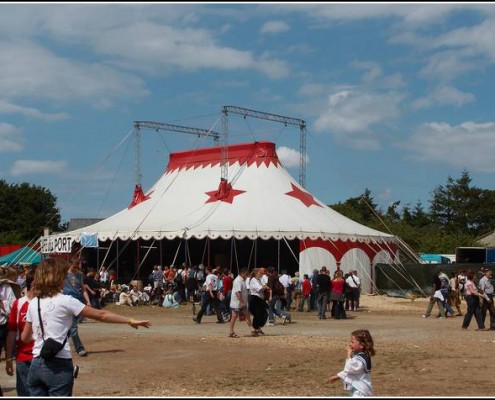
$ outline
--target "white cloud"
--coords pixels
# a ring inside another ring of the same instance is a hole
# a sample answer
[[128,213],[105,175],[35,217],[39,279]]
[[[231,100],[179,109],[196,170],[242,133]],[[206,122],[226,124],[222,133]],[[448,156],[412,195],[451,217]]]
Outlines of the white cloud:
[[136,77],[101,64],[86,64],[60,57],[45,49],[31,43],[10,43],[0,42],[0,93],[6,98],[13,98],[48,99],[62,102],[79,100],[83,99],[96,106],[111,104],[117,99],[133,99],[141,97],[147,94],[142,80]]
[[22,151],[24,142],[21,135],[21,131],[13,125],[6,123],[0,123],[0,152],[5,152],[3,153]]
[[436,88],[430,92],[427,96],[420,98],[416,100],[412,103],[412,107],[415,109],[427,108],[436,105],[452,105],[457,107],[461,107],[465,104],[476,101],[476,97],[470,93],[463,92],[451,86],[442,86]]
[[400,115],[399,105],[403,100],[405,96],[397,92],[387,92],[383,93],[369,92],[355,88],[342,90],[329,95],[326,107],[320,114],[316,120],[314,126],[317,131],[327,131],[338,140],[352,145],[357,148],[361,148],[376,149],[380,147],[378,140],[373,138],[371,130],[374,126],[388,123],[396,118]]
[[310,16],[318,20],[337,21],[354,21],[378,18],[393,18],[400,19],[402,26],[424,26],[424,24],[442,22],[449,15],[456,10],[469,8],[482,10],[482,7],[466,5],[446,4],[404,4],[382,3],[364,3],[354,4],[351,3],[347,4],[300,5],[291,8],[300,12],[305,12]]
[[217,11],[218,15],[243,17],[240,11],[207,6],[162,4],[152,5],[69,5],[36,6],[1,5],[0,23],[0,94],[9,101],[26,97],[34,101],[42,99],[55,100],[63,102],[74,100],[87,102],[98,108],[109,108],[118,100],[137,100],[148,95],[145,81],[136,74],[166,75],[176,71],[183,72],[205,69],[257,71],[275,79],[287,76],[289,72],[288,63],[268,54],[259,54],[222,45],[217,38],[225,34],[228,24],[210,29],[197,28],[201,21]]
[[486,56],[491,62],[495,62],[495,49],[493,45],[493,38],[495,35],[495,21],[493,17],[491,17],[478,24],[472,26],[459,28],[446,33],[431,41],[431,45],[438,48],[442,48],[449,47],[457,50],[461,48],[469,49],[473,53]]
[[276,34],[288,31],[290,29],[289,25],[285,22],[281,21],[272,21],[270,22],[264,23],[260,30],[261,33],[264,34],[268,33],[271,34]]
[[[387,202],[391,200],[393,198],[392,196],[392,192],[393,192],[391,188],[386,188],[379,192],[378,192],[376,196],[377,198],[378,199],[383,202]],[[391,204],[390,202],[389,206]]]
[[[277,148],[277,154],[280,160],[284,166],[288,168],[295,167],[299,167],[300,157],[300,152],[296,150],[289,148],[285,146],[281,146]],[[306,154],[306,163],[309,163],[309,158]]]
[[305,96],[310,96],[321,95],[325,90],[326,86],[322,84],[309,83],[301,86],[299,90],[299,94]]
[[14,176],[19,176],[31,174],[47,174],[60,175],[64,173],[66,166],[66,162],[62,160],[60,161],[52,161],[48,160],[44,161],[34,160],[16,160],[11,169],[11,174]]
[[25,107],[21,106],[5,101],[0,100],[0,113],[9,114],[20,114],[27,117],[35,118],[47,121],[55,121],[64,120],[69,118],[68,114],[64,113],[58,113],[52,114],[48,113],[44,113],[37,109],[30,107]]
[[484,123],[466,122],[456,126],[445,123],[432,122],[423,124],[405,144],[397,144],[398,147],[404,147],[410,151],[413,159],[444,164],[471,171],[487,172],[491,173],[495,172],[495,133],[495,123]]
[[480,68],[481,64],[473,59],[472,51],[468,49],[467,50],[457,49],[438,52],[429,56],[427,63],[419,72],[420,76],[430,79],[433,81],[450,82],[467,73]]
[[352,62],[351,66],[359,70],[365,70],[361,79],[362,83],[368,87],[391,90],[398,89],[406,86],[401,73],[384,74],[382,67],[379,63],[372,61],[359,61],[357,62]]
[[[119,67],[159,75],[168,74],[175,70],[185,69],[189,71],[194,71],[205,68],[214,68],[222,70],[257,70],[271,77],[286,76],[287,67],[283,60],[267,57],[263,55],[258,56],[249,51],[238,50],[218,44],[213,31],[191,27],[172,26],[169,22],[157,22],[163,15],[158,18],[148,10],[141,18],[132,18],[133,14],[126,14],[122,19],[118,20],[112,17],[113,23],[99,23],[91,31],[84,27],[72,33],[75,41],[81,41],[96,53],[107,58],[107,62]],[[224,28],[220,27],[218,34],[225,34]],[[80,20],[77,25],[82,25]],[[280,72],[283,66],[284,72]]]

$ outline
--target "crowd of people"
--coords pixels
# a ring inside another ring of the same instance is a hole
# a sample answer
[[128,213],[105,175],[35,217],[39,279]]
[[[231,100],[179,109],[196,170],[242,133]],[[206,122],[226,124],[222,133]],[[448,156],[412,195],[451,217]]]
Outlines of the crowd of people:
[[[280,272],[273,267],[256,268],[243,274],[241,269],[236,275],[228,268],[204,266],[203,264],[191,265],[185,262],[178,266],[168,266],[154,265],[145,286],[139,289],[135,281],[128,284],[116,284],[110,280],[107,286],[96,285],[102,294],[96,297],[105,302],[113,302],[118,305],[134,307],[142,305],[154,305],[168,308],[191,307],[194,322],[200,324],[204,316],[214,315],[218,323],[234,323],[239,319],[250,324],[256,313],[257,318],[252,329],[254,337],[264,333],[262,327],[266,326],[283,325],[292,321],[293,312],[315,312],[319,319],[327,319],[327,314],[334,319],[347,319],[347,312],[355,312],[360,310],[361,281],[356,270],[345,273],[338,268],[330,277],[330,271],[324,266],[302,276],[296,271],[292,276],[284,268]],[[266,321],[259,322],[261,308],[266,310]],[[245,285],[246,292],[243,306],[240,296]],[[232,324],[230,336],[237,337]],[[233,285],[236,279],[242,279],[242,284]],[[260,285],[256,284],[256,273],[260,274],[259,279]],[[98,282],[98,274],[94,274],[93,279]]]
[[[127,284],[118,284],[115,273],[106,269],[81,271],[81,260],[76,258],[70,262],[49,258],[36,267],[7,268],[0,279],[0,352],[5,349],[6,371],[10,376],[16,372],[16,389],[19,396],[71,395],[75,375],[69,343],[70,339],[78,356],[85,357],[88,353],[78,334],[78,326],[85,317],[112,323],[126,323],[134,328],[151,326],[149,321],[137,321],[110,312],[103,309],[108,302],[131,307],[154,305],[167,308],[191,307],[194,322],[201,325],[204,316],[213,315],[219,324],[228,324],[230,338],[240,338],[235,329],[238,322],[246,324],[252,337],[265,335],[265,327],[290,323],[295,313],[314,312],[318,319],[347,319],[349,313],[360,310],[361,281],[356,271],[344,272],[338,268],[333,273],[325,266],[313,270],[311,274],[290,274],[285,270],[277,271],[274,267],[241,268],[236,276],[229,268],[182,264],[178,267],[155,265],[143,289],[134,280]],[[458,270],[449,276],[440,268],[433,278],[431,295],[424,317],[429,318],[436,304],[439,319],[456,316],[463,316],[462,328],[467,330],[474,316],[478,330],[495,330],[495,313],[493,301],[493,277],[491,269],[483,269],[477,273],[472,270]],[[372,337],[367,330],[353,331],[347,350],[347,360],[343,371],[329,377],[330,383],[340,380],[356,396],[371,396],[371,357],[374,353]],[[55,358],[45,358],[44,353],[48,337],[58,344]],[[486,314],[490,314],[490,326],[486,327]],[[463,314],[461,307],[464,301],[468,311]],[[55,316],[49,311],[53,308],[57,311]]]
[[[433,278],[430,300],[423,318],[429,318],[435,305],[438,307],[438,313],[437,318],[442,319],[457,316],[463,316],[462,329],[468,329],[472,319],[474,316],[477,326],[476,330],[495,330],[495,310],[493,300],[494,293],[493,274],[489,268],[484,268],[476,273],[471,269],[464,270],[462,269],[452,272],[450,278],[441,268],[436,272]],[[461,310],[461,305],[463,301],[466,303],[467,309],[465,316]],[[485,325],[487,314],[491,315],[489,327]],[[457,313],[453,310],[456,309]]]

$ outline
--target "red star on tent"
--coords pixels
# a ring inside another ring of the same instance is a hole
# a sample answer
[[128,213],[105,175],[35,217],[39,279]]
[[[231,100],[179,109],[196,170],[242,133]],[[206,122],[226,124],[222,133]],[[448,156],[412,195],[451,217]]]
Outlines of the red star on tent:
[[147,195],[145,195],[142,189],[141,185],[137,184],[135,188],[135,190],[131,204],[127,208],[130,209],[139,204],[149,199],[152,192],[151,192]]
[[315,205],[321,207],[321,205],[317,203],[312,195],[300,189],[293,184],[291,182],[292,190],[290,191],[285,193],[285,194],[293,197],[299,199],[302,203],[308,207],[312,206],[310,205]]
[[246,191],[233,189],[231,184],[226,181],[226,180],[222,179],[217,190],[204,193],[210,197],[204,204],[219,201],[226,202],[232,205],[234,197],[245,192]]

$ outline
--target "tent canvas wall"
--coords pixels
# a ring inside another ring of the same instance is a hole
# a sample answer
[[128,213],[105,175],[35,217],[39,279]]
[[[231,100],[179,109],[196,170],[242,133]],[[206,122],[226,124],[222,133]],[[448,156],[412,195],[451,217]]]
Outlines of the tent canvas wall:
[[[300,253],[294,255],[298,260],[300,273],[308,273],[322,266],[360,270],[365,288],[370,288],[373,277],[373,264],[396,259],[397,249],[394,236],[364,226],[340,214],[326,205],[300,186],[281,164],[277,156],[274,142],[254,142],[227,146],[225,153],[220,146],[172,153],[165,174],[145,193],[134,197],[129,207],[99,222],[81,229],[64,233],[51,238],[55,240],[64,238],[71,241],[80,242],[82,233],[97,233],[98,241],[133,240],[157,241],[182,239],[235,240],[265,241],[269,240],[284,244],[298,239]],[[227,165],[228,177],[222,176],[222,161]],[[273,255],[276,262],[277,251],[274,247]]]

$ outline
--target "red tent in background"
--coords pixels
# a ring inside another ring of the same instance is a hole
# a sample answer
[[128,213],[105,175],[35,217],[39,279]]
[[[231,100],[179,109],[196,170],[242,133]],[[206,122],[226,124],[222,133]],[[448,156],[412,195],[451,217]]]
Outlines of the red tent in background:
[[0,257],[13,252],[19,249],[25,245],[21,244],[10,244],[8,245],[0,245]]

